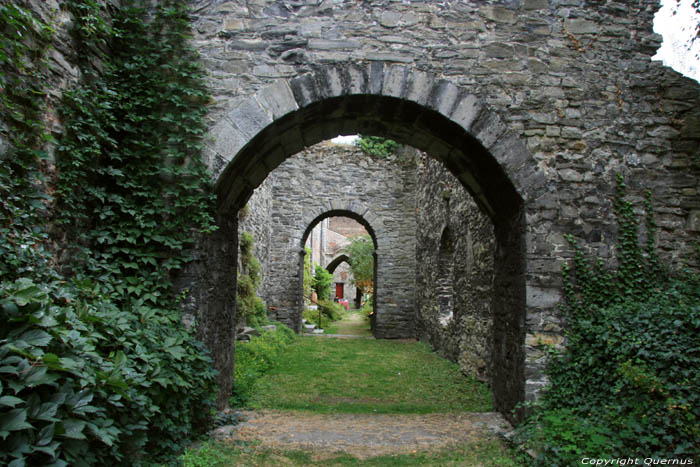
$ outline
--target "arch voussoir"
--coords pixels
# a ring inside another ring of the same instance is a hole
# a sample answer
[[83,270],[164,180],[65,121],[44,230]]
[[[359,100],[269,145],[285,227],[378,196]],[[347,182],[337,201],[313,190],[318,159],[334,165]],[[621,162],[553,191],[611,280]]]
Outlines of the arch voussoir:
[[299,106],[287,80],[278,80],[272,84],[263,88],[255,94],[256,100],[272,115],[273,119],[278,119],[294,111],[298,110]]

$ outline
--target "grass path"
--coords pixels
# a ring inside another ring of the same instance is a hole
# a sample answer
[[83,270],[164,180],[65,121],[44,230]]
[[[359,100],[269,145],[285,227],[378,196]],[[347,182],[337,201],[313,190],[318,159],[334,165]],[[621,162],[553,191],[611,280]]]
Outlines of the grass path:
[[[388,466],[519,466],[518,461],[493,432],[508,428],[501,414],[493,413],[491,395],[486,385],[461,374],[457,366],[433,353],[424,344],[411,340],[392,340],[305,337],[298,338],[286,348],[272,369],[255,382],[244,424],[219,428],[213,439],[197,449],[188,451],[183,459],[185,467],[242,465],[279,466],[335,465]],[[369,333],[364,317],[358,313],[350,313],[347,320],[339,323],[337,333]]]
[[290,346],[274,369],[256,383],[250,407],[260,409],[310,410],[319,413],[418,413],[483,412],[492,410],[491,394],[485,384],[462,375],[457,366],[433,353],[424,344],[414,341],[301,337]]
[[343,319],[334,323],[326,330],[326,334],[361,336],[372,337],[369,320],[363,312],[358,310],[350,310],[343,318]]

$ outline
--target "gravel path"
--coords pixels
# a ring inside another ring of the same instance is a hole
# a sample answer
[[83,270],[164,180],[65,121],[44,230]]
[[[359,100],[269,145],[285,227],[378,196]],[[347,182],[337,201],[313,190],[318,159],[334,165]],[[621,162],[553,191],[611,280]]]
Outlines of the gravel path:
[[243,412],[248,420],[238,425],[219,428],[215,435],[218,439],[242,441],[260,441],[265,447],[332,453],[342,451],[361,459],[380,455],[406,453],[418,450],[431,450],[475,440],[480,437],[492,437],[496,433],[504,434],[513,429],[498,412],[479,413],[406,415],[382,414],[322,414],[260,410]]

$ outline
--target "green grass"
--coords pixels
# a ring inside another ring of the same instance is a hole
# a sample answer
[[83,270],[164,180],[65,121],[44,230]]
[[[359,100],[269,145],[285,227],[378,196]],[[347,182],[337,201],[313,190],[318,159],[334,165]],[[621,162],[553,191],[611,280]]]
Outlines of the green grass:
[[252,408],[314,411],[318,413],[424,413],[479,412],[492,410],[492,397],[486,385],[463,375],[457,366],[433,353],[422,343],[411,341],[302,337],[291,344],[270,371],[257,381],[252,389],[252,396],[247,405]]
[[354,335],[371,337],[372,336],[369,319],[364,313],[364,311],[352,309],[347,312],[342,320],[335,322],[331,325],[331,329],[325,331],[327,334],[331,334]]
[[339,453],[324,457],[315,456],[312,452],[263,448],[255,444],[235,445],[224,442],[209,442],[196,449],[189,449],[182,457],[184,467],[247,466],[405,466],[487,466],[514,467],[523,465],[516,460],[516,456],[499,442],[495,440],[481,441],[438,450],[419,451],[408,454],[383,455],[364,459],[359,459],[347,454]]

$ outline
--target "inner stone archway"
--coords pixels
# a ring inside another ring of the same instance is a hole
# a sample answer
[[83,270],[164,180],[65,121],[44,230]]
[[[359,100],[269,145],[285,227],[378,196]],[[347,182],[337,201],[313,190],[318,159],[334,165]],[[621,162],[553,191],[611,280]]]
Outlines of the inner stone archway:
[[[250,97],[239,100],[229,113],[212,130],[212,170],[217,176],[217,189],[222,207],[241,207],[270,171],[291,155],[308,146],[337,135],[359,133],[385,136],[424,151],[444,164],[470,192],[479,206],[492,219],[496,241],[493,346],[492,365],[492,383],[497,409],[507,412],[526,397],[526,371],[525,338],[527,266],[526,251],[528,233],[535,225],[526,226],[525,212],[545,191],[543,174],[518,137],[509,132],[496,113],[487,108],[478,97],[445,80],[440,80],[428,73],[373,62],[369,65],[333,66],[290,80],[279,80]],[[542,380],[541,372],[535,366],[527,373],[535,386]],[[389,308],[393,305],[379,293],[376,302],[377,309]],[[533,316],[538,310],[527,309]]]
[[326,269],[332,274],[340,264],[344,262],[349,263],[349,258],[348,256],[344,254],[340,254],[329,263],[328,264],[325,268]]
[[[378,279],[380,268],[379,266],[380,260],[378,252],[378,244],[376,231],[368,221],[361,214],[349,209],[356,209],[358,206],[354,203],[345,208],[335,209],[318,214],[307,227],[301,239],[301,244],[299,266],[299,275],[300,283],[298,289],[302,294],[302,290],[304,261],[306,253],[304,247],[307,243],[307,239],[317,225],[325,219],[333,217],[346,217],[354,220],[364,227],[371,239],[374,246],[374,269],[373,273],[374,279],[374,290],[372,295],[375,304],[377,299]],[[378,315],[381,323],[388,328],[394,324],[392,318],[384,313],[380,314],[376,312],[371,316],[371,326],[373,332],[376,336],[377,320]],[[340,254],[324,268],[332,274],[340,264],[344,262],[349,264],[349,257],[345,254]],[[296,329],[301,327],[301,318],[304,304],[304,300],[300,296],[299,300],[298,325],[296,321],[294,327]],[[369,216],[370,210],[365,210],[364,215]]]

